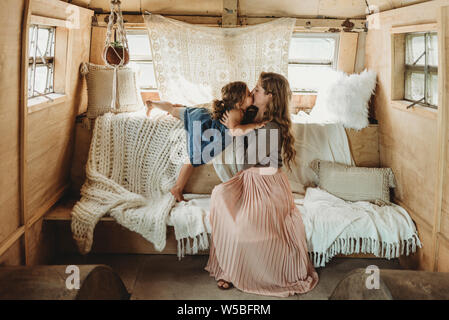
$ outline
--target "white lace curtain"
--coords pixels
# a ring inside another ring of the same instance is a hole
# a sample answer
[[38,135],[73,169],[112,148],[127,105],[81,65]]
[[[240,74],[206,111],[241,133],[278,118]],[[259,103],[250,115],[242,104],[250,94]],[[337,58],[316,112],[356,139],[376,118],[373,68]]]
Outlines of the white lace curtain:
[[221,88],[227,83],[234,81],[245,81],[252,90],[261,71],[275,72],[287,76],[288,64],[288,54],[291,36],[295,22],[295,18],[281,18],[270,22],[248,27],[226,28],[197,26],[153,14],[145,17],[151,44],[155,74],[161,99],[176,103],[181,103],[187,105],[206,103],[221,96]]

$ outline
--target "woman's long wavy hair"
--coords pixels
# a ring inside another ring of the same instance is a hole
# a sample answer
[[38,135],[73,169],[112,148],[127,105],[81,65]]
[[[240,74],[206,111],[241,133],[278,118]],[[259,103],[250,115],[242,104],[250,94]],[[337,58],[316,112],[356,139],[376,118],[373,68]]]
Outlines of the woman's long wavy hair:
[[212,105],[211,116],[213,120],[218,120],[222,117],[225,112],[229,110],[234,109],[237,104],[241,104],[244,100],[246,96],[247,90],[247,86],[245,82],[237,81],[226,84],[221,90],[222,98],[221,100],[214,100]]
[[279,125],[282,144],[283,161],[291,171],[290,162],[295,163],[296,149],[295,151],[294,144],[295,140],[292,131],[291,118],[289,108],[292,97],[292,93],[287,79],[282,75],[276,73],[266,72],[261,72],[258,82],[265,91],[265,94],[272,94],[272,98],[268,103],[263,118],[264,121],[274,121]]

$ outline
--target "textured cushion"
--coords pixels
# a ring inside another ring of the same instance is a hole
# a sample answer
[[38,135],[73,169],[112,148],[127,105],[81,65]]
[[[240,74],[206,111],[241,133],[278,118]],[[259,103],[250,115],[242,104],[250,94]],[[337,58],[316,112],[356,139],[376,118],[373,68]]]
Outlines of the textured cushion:
[[310,163],[315,159],[320,159],[338,162],[350,165],[353,163],[349,146],[347,134],[341,124],[328,124],[324,125],[320,123],[307,123],[305,119],[294,119],[292,122],[292,132],[294,136],[294,147],[296,151],[295,164],[292,163],[292,169],[291,171],[284,167],[286,173],[290,182],[291,188],[294,193],[305,194],[307,187],[314,186],[318,183],[316,173],[310,168]]
[[88,99],[87,118],[94,118],[108,112],[118,113],[127,112],[134,112],[143,108],[143,104],[137,88],[135,74],[131,68],[123,67],[118,68],[117,73],[117,95],[116,108],[111,108],[111,104],[113,95],[113,83],[114,69],[110,67],[97,65],[89,63],[83,63],[81,70],[82,74],[87,77]]
[[378,203],[390,203],[390,187],[395,187],[393,171],[389,168],[373,168],[355,167],[326,161],[314,160],[310,165],[317,175],[319,180],[318,186],[322,189],[342,199],[350,201],[368,201]]

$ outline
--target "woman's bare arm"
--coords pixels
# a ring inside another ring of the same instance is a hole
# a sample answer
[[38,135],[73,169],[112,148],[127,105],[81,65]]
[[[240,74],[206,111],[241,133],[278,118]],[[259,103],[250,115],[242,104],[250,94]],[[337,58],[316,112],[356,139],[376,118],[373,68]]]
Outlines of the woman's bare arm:
[[231,135],[234,136],[238,136],[245,135],[255,129],[259,129],[263,127],[266,123],[264,122],[262,123],[253,123],[242,125],[238,125],[233,128],[234,129],[229,129]]

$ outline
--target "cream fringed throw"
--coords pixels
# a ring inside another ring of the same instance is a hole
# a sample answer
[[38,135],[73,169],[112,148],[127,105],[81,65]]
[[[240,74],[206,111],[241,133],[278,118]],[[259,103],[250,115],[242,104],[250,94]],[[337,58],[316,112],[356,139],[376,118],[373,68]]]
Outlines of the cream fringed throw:
[[185,132],[181,122],[173,117],[163,115],[154,119],[128,114],[121,114],[115,115],[108,113],[96,119],[86,170],[86,181],[81,190],[81,199],[77,202],[72,211],[72,232],[81,253],[86,254],[91,250],[95,225],[101,217],[108,213],[121,225],[140,234],[149,241],[153,243],[156,249],[160,251],[164,249],[166,242],[166,228],[168,215],[176,201],[169,191],[175,182],[181,166],[187,157],[185,145]]
[[349,254],[367,253],[388,259],[397,258],[403,255],[409,256],[422,246],[415,225],[406,210],[399,206],[394,204],[379,206],[366,201],[351,202],[343,200],[319,188],[308,188],[304,199],[294,200],[301,213],[304,224],[309,253],[315,267],[322,267],[338,254],[351,255]]

